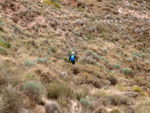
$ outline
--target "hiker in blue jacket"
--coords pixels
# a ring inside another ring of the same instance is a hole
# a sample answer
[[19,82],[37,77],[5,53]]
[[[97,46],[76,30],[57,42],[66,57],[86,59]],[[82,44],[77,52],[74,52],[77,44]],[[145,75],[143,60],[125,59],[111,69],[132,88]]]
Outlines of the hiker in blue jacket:
[[69,58],[69,62],[70,61],[73,63],[71,64],[75,64],[75,60],[79,60],[78,59],[75,54],[75,52],[72,52],[72,53]]

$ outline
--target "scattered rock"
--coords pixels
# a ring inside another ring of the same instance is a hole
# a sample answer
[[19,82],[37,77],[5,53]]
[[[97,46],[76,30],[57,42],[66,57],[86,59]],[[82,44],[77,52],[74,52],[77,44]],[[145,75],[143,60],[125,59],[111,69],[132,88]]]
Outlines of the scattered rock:
[[93,32],[97,32],[97,28],[93,26],[89,28],[89,32],[92,33]]
[[45,108],[45,112],[48,113],[60,113],[60,107],[57,103],[53,102],[52,102],[48,104],[46,104]]
[[68,76],[68,73],[66,72],[61,72],[60,77],[64,78]]
[[111,85],[111,82],[108,80],[107,79],[104,83],[104,85]]
[[123,92],[123,94],[128,96],[130,97],[137,98],[135,97],[139,96],[138,92]]

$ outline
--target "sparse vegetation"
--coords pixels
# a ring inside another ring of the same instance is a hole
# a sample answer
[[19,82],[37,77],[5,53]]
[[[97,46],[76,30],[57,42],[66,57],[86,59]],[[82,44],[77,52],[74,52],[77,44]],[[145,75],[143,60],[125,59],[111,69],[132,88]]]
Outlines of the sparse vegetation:
[[29,66],[30,67],[35,65],[36,64],[32,61],[30,61],[26,60],[25,62],[24,60],[24,65],[27,66]]
[[[0,84],[0,113],[7,113],[27,112],[38,113],[36,112],[45,113],[96,113],[122,113],[126,112],[145,113],[149,113],[149,101],[150,75],[150,42],[149,35],[150,37],[150,18],[148,14],[150,13],[150,6],[147,1],[137,0],[117,0],[49,0],[0,0]],[[79,60],[74,65],[69,61],[69,57],[72,52],[75,52],[75,54]]]

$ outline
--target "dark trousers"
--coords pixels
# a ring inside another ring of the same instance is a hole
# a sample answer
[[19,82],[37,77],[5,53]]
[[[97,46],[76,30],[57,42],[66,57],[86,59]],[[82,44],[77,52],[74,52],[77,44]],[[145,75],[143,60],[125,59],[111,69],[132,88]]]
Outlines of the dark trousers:
[[71,61],[73,65],[74,63],[75,65],[75,61]]

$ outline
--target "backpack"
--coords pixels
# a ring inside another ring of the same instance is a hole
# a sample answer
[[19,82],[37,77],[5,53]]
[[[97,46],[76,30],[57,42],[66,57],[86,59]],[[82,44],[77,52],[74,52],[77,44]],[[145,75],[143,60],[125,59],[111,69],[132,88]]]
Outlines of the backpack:
[[73,55],[71,55],[71,61],[74,61],[75,60],[75,56]]

